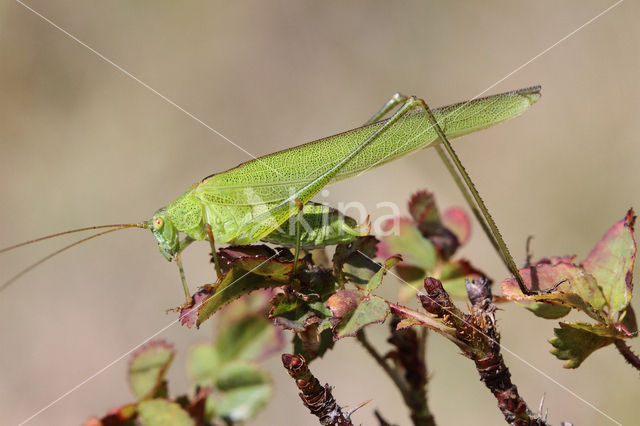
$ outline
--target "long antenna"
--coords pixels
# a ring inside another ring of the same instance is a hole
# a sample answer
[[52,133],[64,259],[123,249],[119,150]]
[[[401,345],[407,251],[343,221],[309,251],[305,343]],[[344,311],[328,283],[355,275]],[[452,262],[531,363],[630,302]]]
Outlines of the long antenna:
[[108,227],[115,227],[115,229],[111,229],[104,231],[98,233],[82,239],[68,245],[42,258],[24,269],[5,282],[0,285],[0,293],[21,277],[36,267],[55,256],[75,246],[87,241],[109,233],[129,228],[145,228],[144,224],[123,224],[121,225],[107,225],[83,228],[64,232],[43,237],[0,250],[0,253],[29,244],[57,236],[80,231],[87,230],[98,229]]
[[103,225],[80,228],[57,233],[41,237],[31,240],[20,243],[6,248],[0,249],[0,254],[24,246],[45,240],[68,234],[79,232],[99,229],[106,228],[125,228],[130,227],[147,228],[144,224],[140,223],[138,224],[119,224]]

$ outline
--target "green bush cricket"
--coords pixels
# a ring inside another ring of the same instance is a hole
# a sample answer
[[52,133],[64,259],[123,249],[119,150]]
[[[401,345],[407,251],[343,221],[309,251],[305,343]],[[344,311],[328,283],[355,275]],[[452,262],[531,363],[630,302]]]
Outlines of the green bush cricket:
[[[316,248],[348,241],[369,231],[360,229],[352,220],[323,205],[312,203],[311,199],[326,186],[427,147],[434,146],[453,175],[494,246],[498,249],[511,273],[517,278],[523,292],[528,292],[522,283],[518,271],[498,230],[448,140],[494,125],[520,115],[540,98],[540,86],[535,86],[430,110],[421,99],[395,94],[364,126],[248,161],[224,172],[211,175],[196,183],[174,201],[156,211],[150,220],[135,224],[105,225],[76,229],[43,237],[5,248],[0,253],[29,244],[69,233],[104,228],[108,229],[66,246],[33,264],[0,286],[0,291],[31,269],[61,252],[90,239],[125,228],[150,229],[157,240],[159,249],[166,259],[177,263],[188,303],[190,298],[181,262],[181,252],[195,240],[209,240],[218,272],[215,244],[246,245],[262,240],[289,247],[295,247],[295,261],[301,248]],[[295,229],[295,233],[281,231],[283,224]],[[313,225],[303,233],[302,222]],[[399,105],[389,119],[381,119]],[[445,145],[450,161],[439,144]],[[314,216],[325,218],[320,223]]]

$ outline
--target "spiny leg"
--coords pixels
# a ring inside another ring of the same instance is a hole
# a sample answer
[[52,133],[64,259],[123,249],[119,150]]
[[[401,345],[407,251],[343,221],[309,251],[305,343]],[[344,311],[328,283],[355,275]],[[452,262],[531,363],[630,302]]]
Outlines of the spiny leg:
[[[471,195],[464,184],[450,159],[448,158],[440,145],[436,145],[436,151],[445,165],[473,213],[495,250],[500,254],[500,248],[491,231],[480,211],[475,204]],[[365,125],[373,123],[381,119],[390,111],[397,106],[407,101],[408,97],[400,93],[396,93],[381,107],[379,111],[368,120]],[[501,258],[508,270],[510,269],[508,263],[502,255]]]
[[215,244],[215,241],[212,230],[212,227],[207,223],[204,227],[207,234],[209,238],[210,245],[212,252],[212,256],[214,263],[217,276],[218,280],[222,275],[221,269],[220,265]]
[[191,303],[191,298],[190,294],[186,280],[182,263],[181,257],[181,253],[179,251],[175,257],[176,263],[178,266],[179,271],[186,299],[186,303],[189,304]]
[[[494,248],[496,252],[500,253],[500,248],[480,210],[479,210],[467,188],[457,172],[453,164],[440,145],[436,145],[436,150],[459,189],[473,213],[476,219],[480,224],[485,234]],[[510,269],[509,265],[503,256],[500,256],[507,269]]]
[[380,110],[369,119],[365,124],[366,125],[374,123],[380,120],[388,113],[397,106],[406,102],[407,98],[406,96],[399,93],[396,93],[382,106]]
[[[502,258],[510,271],[515,278],[522,293],[526,295],[534,295],[539,293],[526,288],[524,281],[495,222],[489,212],[471,179],[438,123],[427,104],[422,99],[410,98],[408,102],[414,101],[416,106],[418,106],[424,110],[431,124],[438,135],[448,154],[471,194],[476,204],[482,213],[488,227],[492,233]],[[556,289],[562,282],[556,284],[553,288],[544,292],[550,292]]]

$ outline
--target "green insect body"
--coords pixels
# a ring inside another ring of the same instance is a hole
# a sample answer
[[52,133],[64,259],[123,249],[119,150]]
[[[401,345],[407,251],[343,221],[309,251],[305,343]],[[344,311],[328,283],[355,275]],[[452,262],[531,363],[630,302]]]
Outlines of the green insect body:
[[[367,235],[369,230],[367,224],[358,226],[356,220],[339,212],[338,210],[322,204],[309,202],[303,206],[300,233],[300,248],[307,250],[321,248],[326,246],[352,242],[358,237]],[[296,227],[299,215],[295,214],[274,231],[261,240],[291,248],[296,247]]]
[[[350,177],[426,147],[433,146],[440,141],[424,110],[408,112],[382,130],[365,146],[360,146],[386,124],[388,119],[252,160],[224,172],[212,175],[195,184],[180,197],[155,213],[147,225],[152,229],[162,251],[173,257],[192,241],[209,239],[204,225],[210,224],[216,243],[250,244],[269,237],[269,241],[290,242],[274,231],[298,211],[295,205],[308,203],[324,186]],[[453,138],[483,129],[519,115],[540,98],[539,86],[501,94],[432,110],[434,117],[448,138]],[[179,231],[187,237],[180,242],[177,237]],[[315,241],[319,247],[323,241]]]

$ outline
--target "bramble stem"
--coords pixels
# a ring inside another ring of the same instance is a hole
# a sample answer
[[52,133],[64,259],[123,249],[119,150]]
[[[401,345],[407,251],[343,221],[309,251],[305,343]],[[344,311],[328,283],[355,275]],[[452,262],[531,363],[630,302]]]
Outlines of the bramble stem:
[[622,339],[617,339],[614,344],[618,350],[624,358],[630,365],[640,371],[640,357],[632,351],[632,350]]
[[332,387],[327,384],[323,387],[317,378],[311,373],[305,360],[301,356],[290,354],[284,354],[281,356],[283,365],[289,374],[295,381],[297,386],[301,392],[299,395],[305,406],[309,409],[311,413],[317,417],[321,425],[354,426],[350,419],[350,413],[343,412],[341,407],[337,403],[332,394]]
[[427,375],[424,359],[424,346],[423,341],[413,329],[395,330],[399,320],[398,316],[391,322],[392,336],[388,341],[398,349],[391,353],[404,371],[404,378],[399,368],[393,368],[376,350],[370,343],[362,330],[357,334],[357,338],[368,352],[388,375],[399,390],[404,402],[410,410],[410,416],[415,426],[435,426],[434,416],[430,413],[427,403],[426,394]]

